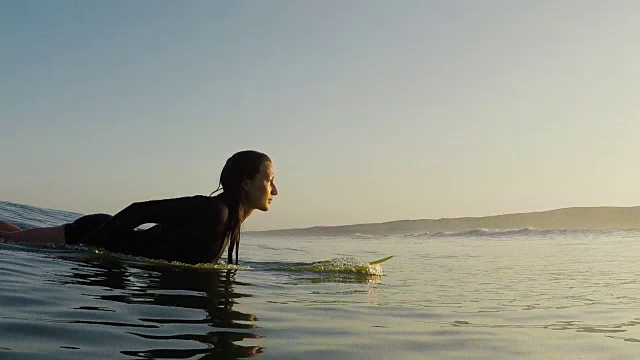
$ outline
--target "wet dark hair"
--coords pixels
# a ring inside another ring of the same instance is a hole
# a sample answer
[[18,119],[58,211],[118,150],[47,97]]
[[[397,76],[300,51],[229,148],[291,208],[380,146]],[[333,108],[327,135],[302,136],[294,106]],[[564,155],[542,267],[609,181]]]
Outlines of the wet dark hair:
[[225,227],[225,239],[229,238],[228,257],[228,263],[232,264],[234,247],[236,254],[235,259],[237,265],[241,225],[242,221],[240,212],[242,197],[242,184],[244,180],[253,180],[260,173],[262,165],[266,162],[271,162],[271,160],[266,154],[252,150],[246,150],[235,153],[227,160],[221,172],[218,189],[211,194],[210,196],[221,189],[223,191],[219,196],[223,198],[228,210],[227,223]]

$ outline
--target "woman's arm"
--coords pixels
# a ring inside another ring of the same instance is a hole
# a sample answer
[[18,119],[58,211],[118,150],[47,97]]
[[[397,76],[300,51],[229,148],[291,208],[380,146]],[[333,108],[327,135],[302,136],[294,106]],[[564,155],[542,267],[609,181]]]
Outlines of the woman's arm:
[[123,231],[132,230],[141,225],[147,223],[157,223],[177,221],[187,219],[191,220],[216,219],[219,217],[220,206],[226,208],[220,201],[202,196],[189,197],[141,202],[135,202],[116,214],[82,241],[97,244],[103,243],[103,241]]

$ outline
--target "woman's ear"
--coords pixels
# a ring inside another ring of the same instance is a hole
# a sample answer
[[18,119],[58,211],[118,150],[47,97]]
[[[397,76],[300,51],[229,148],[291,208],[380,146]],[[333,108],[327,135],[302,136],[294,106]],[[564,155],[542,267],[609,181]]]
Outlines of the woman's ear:
[[250,188],[250,184],[249,180],[246,179],[242,181],[242,185],[241,188],[246,192],[248,192]]

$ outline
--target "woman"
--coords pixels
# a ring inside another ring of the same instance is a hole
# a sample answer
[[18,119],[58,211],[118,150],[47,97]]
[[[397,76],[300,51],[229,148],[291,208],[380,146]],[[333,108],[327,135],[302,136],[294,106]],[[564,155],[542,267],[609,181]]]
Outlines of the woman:
[[[56,227],[21,230],[16,226],[0,221],[0,237],[10,241],[36,243],[82,244],[104,248],[110,251],[132,255],[194,264],[198,263],[217,262],[228,245],[228,263],[232,264],[234,247],[236,255],[235,259],[237,265],[241,223],[255,210],[267,211],[273,198],[277,193],[271,159],[266,155],[256,151],[249,150],[236,153],[228,159],[221,172],[218,190],[223,189],[217,196],[195,196],[134,203],[115,215],[97,214],[84,216],[71,223]],[[139,225],[155,222],[156,225],[146,230],[135,230]]]

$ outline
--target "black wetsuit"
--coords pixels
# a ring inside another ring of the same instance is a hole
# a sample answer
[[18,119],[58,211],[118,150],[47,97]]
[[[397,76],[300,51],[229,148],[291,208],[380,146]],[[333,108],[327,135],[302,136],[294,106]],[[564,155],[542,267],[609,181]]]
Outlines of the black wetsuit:
[[[104,248],[110,251],[126,254],[170,261],[178,261],[191,264],[217,261],[227,245],[224,238],[215,230],[219,223],[219,209],[221,202],[214,197],[196,196],[138,203],[145,212],[143,217],[145,221],[141,223],[128,222],[126,227],[116,226],[117,230],[110,230],[109,221],[117,222],[121,220],[106,214],[94,214],[84,216],[71,223],[65,225],[65,238],[67,244],[82,244]],[[144,223],[155,223],[155,225],[145,230],[134,229]],[[103,231],[98,241],[92,238],[92,234]],[[104,225],[104,229],[99,229]]]

